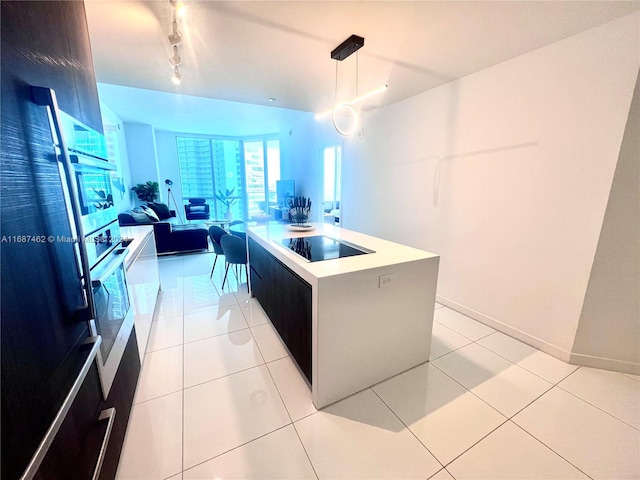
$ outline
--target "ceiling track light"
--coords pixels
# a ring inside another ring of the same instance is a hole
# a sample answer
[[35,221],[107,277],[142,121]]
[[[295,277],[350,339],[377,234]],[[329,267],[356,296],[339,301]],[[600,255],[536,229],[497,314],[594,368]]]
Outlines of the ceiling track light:
[[[175,17],[172,23],[172,32],[168,37],[169,42],[172,46],[176,46],[181,44],[182,37],[182,33],[178,30],[177,19],[176,21]],[[175,11],[174,14],[175,16]]]
[[179,70],[179,69],[178,65],[174,66],[174,72],[171,78],[172,82],[176,85],[180,85],[182,81],[182,76]]
[[178,48],[177,46],[173,46],[174,55],[171,57],[169,59],[171,66],[174,67],[180,64],[181,62],[181,58],[179,54]]
[[178,18],[183,16],[185,11],[185,6],[177,1],[179,0],[169,0],[173,10],[171,29],[171,34],[167,37],[172,48],[173,54],[169,59],[169,62],[173,70],[173,74],[171,80],[174,85],[180,85],[182,81],[182,76],[178,66],[182,63],[179,48],[182,41],[182,33],[179,29]]

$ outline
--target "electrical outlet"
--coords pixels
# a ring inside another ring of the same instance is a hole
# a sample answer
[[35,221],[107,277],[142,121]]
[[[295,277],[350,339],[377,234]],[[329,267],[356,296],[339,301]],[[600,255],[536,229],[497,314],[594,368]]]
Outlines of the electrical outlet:
[[394,281],[395,279],[395,274],[389,273],[391,274],[387,274],[381,275],[379,277],[379,288],[389,287]]

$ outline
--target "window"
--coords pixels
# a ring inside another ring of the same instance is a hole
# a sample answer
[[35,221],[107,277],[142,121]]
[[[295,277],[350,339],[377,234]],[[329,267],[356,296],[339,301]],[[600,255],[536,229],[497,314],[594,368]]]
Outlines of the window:
[[324,149],[324,196],[323,201],[333,208],[339,208],[340,194],[340,181],[341,147],[328,147]]
[[239,139],[229,139],[177,137],[177,146],[183,199],[185,203],[191,198],[196,197],[206,198],[208,203],[212,206],[212,218],[225,218],[228,210],[226,203],[217,198],[216,193],[224,197],[227,191],[233,191],[227,200],[232,203],[231,213],[233,218],[247,218],[262,212],[268,213],[268,202],[275,202],[275,183],[280,177],[279,140],[253,140],[244,142]]
[[269,214],[269,205],[276,205],[276,181],[280,179],[280,153],[278,140],[245,141],[244,145],[246,186],[248,213],[249,217],[263,213]]

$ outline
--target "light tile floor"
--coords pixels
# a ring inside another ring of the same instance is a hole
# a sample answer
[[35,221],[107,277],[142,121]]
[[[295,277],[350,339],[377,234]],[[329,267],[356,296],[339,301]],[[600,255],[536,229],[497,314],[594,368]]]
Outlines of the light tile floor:
[[246,294],[246,285],[233,280],[221,290],[223,267],[218,264],[212,280],[208,279],[214,255],[202,254],[160,259],[162,298],[152,327],[118,473],[118,479],[458,479],[640,479],[640,377],[567,364],[442,305],[436,303],[430,363],[423,364],[317,412],[312,404],[309,389],[259,304]]

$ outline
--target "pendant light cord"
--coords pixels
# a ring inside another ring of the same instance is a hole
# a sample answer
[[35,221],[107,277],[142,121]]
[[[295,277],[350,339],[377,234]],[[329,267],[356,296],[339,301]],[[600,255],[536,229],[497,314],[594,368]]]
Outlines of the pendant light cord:
[[336,60],[335,79],[334,98],[334,109],[337,105],[337,98],[338,78],[338,61]]
[[359,64],[359,58],[358,51],[356,51],[356,73],[355,92],[355,96],[357,99],[358,95],[358,84]]

